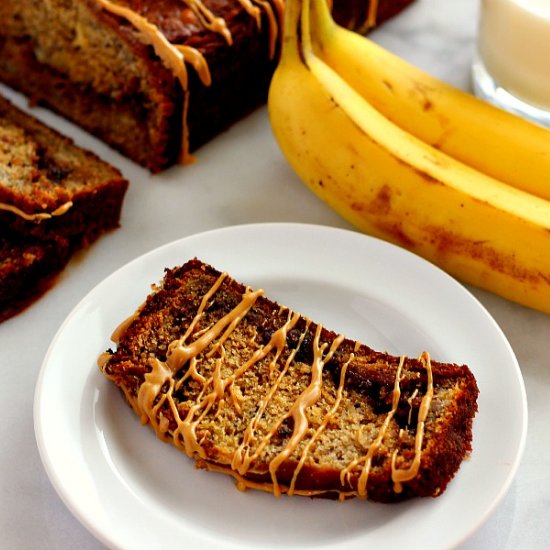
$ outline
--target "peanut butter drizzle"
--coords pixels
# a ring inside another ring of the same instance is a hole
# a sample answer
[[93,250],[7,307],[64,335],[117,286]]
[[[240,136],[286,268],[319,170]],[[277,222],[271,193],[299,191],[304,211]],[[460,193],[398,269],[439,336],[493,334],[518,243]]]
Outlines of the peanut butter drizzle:
[[[272,483],[268,482],[254,481],[246,478],[234,470],[228,467],[206,461],[201,461],[200,467],[208,470],[209,471],[218,472],[231,475],[236,480],[236,486],[240,491],[244,491],[248,489],[252,489],[259,490],[270,493],[273,493]],[[321,495],[327,492],[326,490],[294,490],[293,494],[302,496],[313,497]],[[283,493],[289,491],[284,487],[280,487]],[[345,493],[345,496],[352,496],[352,494]]]
[[407,400],[409,407],[408,424],[410,425],[412,418],[413,407],[412,406],[413,401],[418,394],[418,388],[415,388],[414,392],[411,395]]
[[365,462],[358,481],[358,496],[365,498],[367,497],[367,485],[373,458],[381,445],[390,423],[398,407],[401,393],[400,390],[400,385],[401,371],[403,367],[405,358],[402,356],[400,360],[396,374],[393,392],[392,393],[392,408],[387,414],[375,440],[369,447],[367,454],[365,458]]
[[119,324],[111,334],[110,338],[113,343],[118,344],[122,336],[123,336],[134,321],[139,315],[147,302],[145,301],[139,305],[137,309],[129,316]]
[[8,211],[28,221],[33,221],[37,222],[59,216],[64,215],[73,205],[73,201],[68,201],[62,205],[51,212],[44,212],[32,214],[27,213],[15,206],[8,204],[4,203],[0,203],[0,210]]
[[392,408],[387,414],[374,442],[369,447],[366,455],[353,461],[341,472],[340,476],[341,484],[345,485],[346,481],[349,484],[351,473],[359,464],[364,463],[357,484],[357,495],[361,498],[367,498],[367,485],[373,458],[381,445],[390,423],[398,407],[401,393],[400,390],[400,378],[405,359],[402,355],[397,369],[392,396]]
[[349,364],[355,357],[353,353],[352,353],[342,367],[340,374],[339,383],[334,404],[319,426],[316,431],[305,446],[297,466],[295,470],[290,484],[288,490],[288,494],[292,495],[296,493],[295,487],[298,476],[304,465],[311,447],[325,429],[329,422],[334,418],[342,400],[345,381],[345,377]]
[[224,19],[220,17],[216,17],[200,0],[182,0],[193,12],[204,27],[213,32],[220,34],[230,46],[233,42],[231,34]]
[[323,358],[323,354],[328,344],[327,343],[319,344],[322,326],[318,324],[313,344],[313,357],[311,379],[310,385],[306,388],[294,403],[289,411],[285,416],[287,418],[292,417],[294,422],[293,433],[283,450],[270,462],[269,469],[273,485],[273,491],[276,496],[280,496],[281,492],[277,478],[277,472],[280,466],[294,451],[303,439],[309,426],[306,412],[308,407],[315,403],[321,397],[322,375],[324,366],[330,359],[340,344],[345,338],[340,335],[334,340],[328,353]]
[[[175,446],[181,448],[189,456],[206,457],[196,434],[196,427],[204,417],[216,403],[222,401],[226,389],[239,376],[259,359],[258,354],[239,368],[229,378],[221,379],[221,367],[224,357],[223,346],[220,346],[221,356],[217,359],[214,371],[211,377],[205,380],[203,387],[194,403],[190,407],[186,417],[182,420],[173,398],[174,382],[173,374],[189,361],[191,366],[185,376],[196,371],[197,356],[210,344],[226,330],[232,331],[263,292],[262,290],[253,291],[247,289],[240,303],[193,342],[189,344],[185,342],[204,311],[210,297],[217,289],[226,275],[222,274],[215,284],[203,298],[198,312],[184,336],[170,344],[165,363],[156,358],[150,360],[151,371],[145,375],[145,379],[139,390],[136,403],[138,413],[144,422],[149,421],[161,439],[166,439],[168,426],[159,422],[158,411],[166,400],[178,425],[172,436]],[[161,390],[167,385],[168,389],[161,396]],[[212,387],[211,392],[207,394],[208,387]],[[154,404],[159,394],[161,398]]]
[[269,30],[269,58],[273,59],[275,55],[279,30],[282,25],[285,4],[284,0],[274,0],[273,3],[277,13],[275,14],[271,3],[266,0],[252,0],[263,9],[259,9],[257,6],[253,6],[250,0],[238,0],[240,4],[251,17],[255,19],[258,29],[261,30],[261,14],[263,10],[268,20]]
[[[170,43],[166,37],[157,26],[151,23],[144,17],[130,8],[122,6],[111,0],[96,0],[97,4],[106,11],[125,19],[137,30],[143,43],[151,45],[162,62],[173,74],[180,83],[183,93],[182,118],[182,140],[178,160],[179,164],[192,164],[195,160],[189,149],[189,132],[187,124],[187,116],[189,104],[187,62],[195,69],[203,85],[210,86],[211,82],[211,74],[207,63],[202,53],[195,48],[189,46]],[[261,26],[261,11],[265,12],[269,26],[269,56],[271,60],[275,56],[279,27],[282,23],[284,10],[284,0],[274,0],[277,12],[277,18],[273,12],[271,4],[266,0],[251,0],[261,7],[254,6],[250,0],[238,0],[243,9],[256,21],[259,30]],[[233,38],[225,20],[221,17],[216,16],[199,0],[181,0],[190,8],[203,27],[222,36],[228,45],[233,45]]]
[[367,18],[364,27],[365,31],[371,29],[375,27],[377,23],[378,5],[378,0],[370,0],[369,6],[367,14]]
[[220,348],[221,344],[234,329],[254,304],[258,297],[263,294],[262,290],[253,291],[247,289],[241,302],[228,314],[223,317],[210,329],[190,344],[186,345],[186,336],[169,344],[166,365],[175,373],[192,358],[195,358],[225,330],[221,339],[216,345]]
[[110,359],[112,355],[112,354],[108,352],[104,352],[102,353],[101,353],[97,360],[97,365],[102,372],[104,368]]
[[190,152],[190,138],[189,129],[187,124],[189,104],[189,91],[185,89],[183,97],[182,120],[181,141],[181,145],[179,150],[177,162],[181,165],[187,165],[195,163],[195,157]]
[[[223,408],[228,393],[235,411],[242,415],[242,397],[235,392],[234,382],[253,366],[274,352],[269,364],[269,372],[273,373],[287,344],[288,334],[303,317],[285,307],[280,310],[279,315],[286,313],[286,321],[272,334],[268,343],[259,347],[227,377],[222,377],[222,367],[225,361],[224,343],[264,291],[246,289],[239,303],[228,313],[215,322],[199,331],[195,330],[212,298],[219,289],[228,274],[222,273],[202,298],[197,311],[184,335],[170,344],[165,362],[153,357],[149,361],[150,371],[146,373],[136,396],[132,395],[129,389],[123,388],[126,397],[144,424],[149,422],[159,438],[172,443],[189,456],[197,459],[199,467],[231,474],[240,490],[251,488],[267,491],[279,496],[283,493],[312,496],[322,494],[327,490],[307,490],[295,489],[298,477],[310,454],[311,448],[336,414],[343,398],[347,370],[360,346],[358,342],[342,367],[334,402],[313,434],[309,436],[301,451],[299,460],[288,487],[280,485],[277,478],[279,467],[288,460],[304,440],[310,427],[307,412],[321,397],[324,365],[331,359],[343,340],[343,336],[335,337],[327,353],[328,342],[320,343],[322,325],[317,325],[312,347],[313,353],[310,382],[286,412],[282,414],[269,426],[261,439],[256,442],[256,432],[269,403],[273,398],[307,335],[311,322],[307,318],[296,347],[290,351],[281,370],[263,397],[259,399],[256,412],[244,430],[242,442],[233,453],[229,465],[211,464],[196,429],[211,410],[217,405],[216,417]],[[339,492],[340,500],[355,496],[367,498],[367,485],[373,458],[380,448],[391,421],[397,410],[401,396],[400,383],[405,357],[401,357],[396,372],[392,397],[392,408],[386,415],[375,440],[369,447],[365,455],[351,462],[340,474],[342,488]],[[428,384],[418,414],[414,460],[407,469],[397,469],[396,464],[398,449],[393,452],[391,464],[395,492],[401,492],[403,483],[417,476],[420,463],[425,423],[433,394],[433,379],[429,355],[424,352],[420,358],[427,370]],[[251,481],[244,476],[250,472],[281,425],[288,417],[293,419],[293,431],[285,446],[268,464],[270,482]],[[203,385],[194,401],[177,405],[173,395],[189,377]],[[215,358],[212,372],[208,378],[199,373],[200,353],[204,357]],[[343,490],[345,485],[350,486],[350,476],[362,464],[356,489]],[[170,430],[170,423],[161,410],[167,404],[177,427]],[[103,353],[97,361],[102,371],[110,359],[110,353]],[[187,363],[187,370],[177,382],[173,375]],[[191,343],[187,341],[194,332],[195,338]],[[408,402],[412,407],[412,396]],[[398,441],[402,440],[402,429]]]
[[213,296],[217,291],[227,276],[226,272],[220,274],[218,278],[202,299],[196,314],[185,333],[181,339],[181,340],[185,341],[190,335],[195,328],[197,324],[201,318],[209,302]]
[[[266,446],[277,431],[285,417],[280,417],[270,428],[268,432],[258,444],[255,452],[250,455],[250,446],[255,435],[255,431],[269,403],[275,394],[281,382],[282,381],[302,344],[308,329],[310,322],[307,320],[305,329],[301,334],[296,348],[292,350],[287,359],[283,368],[266,395],[260,400],[258,410],[253,418],[245,430],[242,442],[235,452],[232,460],[231,467],[244,476],[253,463],[261,454]],[[290,312],[289,310],[286,323],[280,328],[274,334],[270,343],[276,346],[276,352],[268,367],[271,373],[286,344],[286,339],[288,331],[292,329],[300,318],[299,314]]]
[[[202,83],[206,86],[211,85],[211,77],[208,65],[204,57],[197,49],[183,45],[171,44],[157,26],[151,23],[145,18],[133,10],[114,3],[110,0],[95,0],[103,9],[127,20],[139,33],[140,38],[146,45],[151,45],[165,67],[169,69],[180,83],[184,96],[182,112],[182,142],[178,161],[182,164],[190,164],[195,160],[189,151],[189,140],[187,124],[188,96],[188,83],[187,62],[195,69]],[[220,24],[213,21],[212,25],[218,28]]]
[[116,327],[111,336],[111,341],[117,344],[119,343],[121,337],[127,330],[133,322],[137,317],[141,309],[139,309],[123,321]]
[[392,455],[392,480],[394,483],[394,490],[397,494],[402,491],[402,482],[408,481],[417,476],[421,460],[425,424],[429,411],[434,392],[433,383],[433,376],[429,353],[423,352],[419,359],[424,365],[426,369],[428,379],[426,392],[422,399],[418,414],[417,429],[415,439],[415,453],[413,461],[409,467],[405,469],[398,469],[396,466],[396,461],[398,449],[395,450]]
[[103,9],[127,20],[139,33],[141,40],[146,44],[151,46],[167,68],[171,70],[182,86],[183,90],[188,90],[188,75],[185,62],[189,62],[195,69],[204,85],[209,85],[211,81],[209,70],[203,55],[196,49],[188,46],[171,44],[157,26],[151,23],[144,17],[130,8],[124,7],[109,0],[95,0]]

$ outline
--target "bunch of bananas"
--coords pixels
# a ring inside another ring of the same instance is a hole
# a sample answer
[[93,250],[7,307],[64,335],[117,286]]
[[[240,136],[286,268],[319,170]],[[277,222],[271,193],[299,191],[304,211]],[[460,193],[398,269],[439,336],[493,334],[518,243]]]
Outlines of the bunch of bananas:
[[339,27],[332,19],[325,0],[286,0],[282,55],[270,87],[268,109],[272,129],[282,152],[304,183],[331,207],[360,230],[398,244],[428,259],[459,279],[529,307],[550,313],[550,132],[489,105],[420,71],[365,37]]

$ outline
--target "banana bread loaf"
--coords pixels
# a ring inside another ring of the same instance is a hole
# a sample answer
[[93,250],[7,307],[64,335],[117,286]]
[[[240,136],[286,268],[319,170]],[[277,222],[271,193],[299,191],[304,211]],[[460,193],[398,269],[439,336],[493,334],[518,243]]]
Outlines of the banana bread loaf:
[[95,155],[78,147],[70,140],[17,108],[5,98],[0,97],[0,320],[10,316],[43,292],[56,274],[65,266],[73,251],[82,246],[90,244],[103,232],[118,227],[123,200],[128,184],[119,171],[101,160]]
[[[190,153],[265,101],[270,79],[276,63],[280,21],[284,0],[249,1],[241,0],[47,0],[1,0],[0,10],[0,80],[67,117],[137,162],[157,172],[179,161],[184,163],[192,160]],[[356,28],[373,26],[394,15],[413,0],[334,0],[336,18],[348,27]]]
[[470,450],[478,390],[474,376],[467,367],[431,361],[426,352],[418,359],[391,356],[340,336],[303,316],[265,298],[261,290],[253,291],[196,259],[178,268],[167,270],[165,278],[134,314],[113,333],[117,351],[108,350],[98,360],[101,371],[119,387],[143,423],[148,423],[162,440],[168,441],[194,459],[199,467],[233,475],[239,488],[254,488],[271,492],[344,498],[357,497],[390,503],[418,496],[440,496]]

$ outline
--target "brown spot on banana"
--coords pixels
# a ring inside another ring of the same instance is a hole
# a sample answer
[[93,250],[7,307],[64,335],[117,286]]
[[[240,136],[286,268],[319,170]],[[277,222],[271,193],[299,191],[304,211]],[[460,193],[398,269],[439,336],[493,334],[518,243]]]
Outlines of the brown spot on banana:
[[550,274],[535,271],[523,268],[517,261],[514,254],[502,252],[495,250],[488,241],[467,239],[442,227],[434,226],[426,226],[424,230],[428,236],[428,240],[443,256],[456,255],[462,255],[477,260],[486,265],[493,271],[509,276],[515,280],[537,285],[543,282],[550,284]]
[[373,224],[377,231],[378,231],[389,240],[410,250],[414,250],[416,247],[416,243],[405,232],[401,222],[382,219],[376,219]]
[[374,199],[369,202],[366,206],[365,210],[374,215],[387,215],[391,210],[392,191],[390,186],[386,184],[381,187],[378,191]]

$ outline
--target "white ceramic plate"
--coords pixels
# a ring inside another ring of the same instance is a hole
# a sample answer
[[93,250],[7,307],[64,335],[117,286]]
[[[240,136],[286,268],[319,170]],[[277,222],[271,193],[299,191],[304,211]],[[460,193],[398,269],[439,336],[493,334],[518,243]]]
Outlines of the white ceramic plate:
[[[261,224],[231,227],[192,236],[167,245],[142,256],[111,275],[85,297],[64,322],[48,350],[37,385],[35,403],[35,429],[41,457],[53,485],[74,515],[100,540],[110,546],[136,549],[309,548],[449,548],[463,541],[483,523],[508,489],[523,451],[527,420],[526,398],[520,370],[509,344],[489,314],[461,285],[429,263],[395,246],[350,231],[298,224]],[[295,497],[276,497],[258,492],[238,492],[230,477],[194,469],[191,459],[156,439],[151,429],[142,427],[116,389],[96,368],[96,357],[110,345],[109,336],[117,324],[134,311],[150,290],[150,284],[161,280],[164,268],[181,264],[195,256],[229,273],[237,280],[266,291],[266,295],[372,347],[396,354],[416,355],[427,349],[434,359],[468,364],[477,378],[480,390],[479,411],[474,424],[474,450],[442,497],[386,506],[357,500],[343,503]]]

